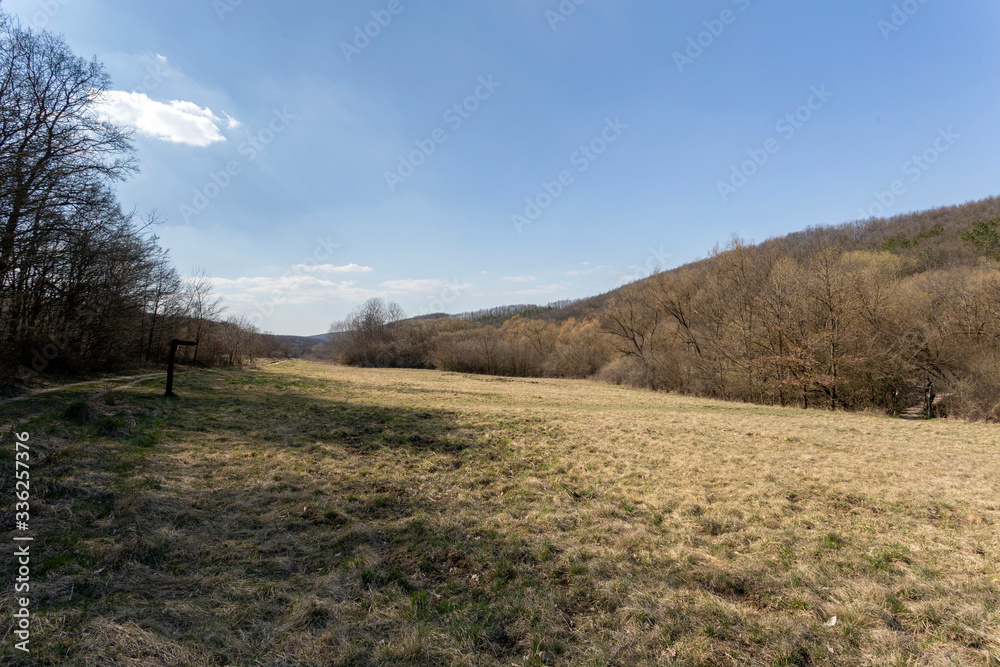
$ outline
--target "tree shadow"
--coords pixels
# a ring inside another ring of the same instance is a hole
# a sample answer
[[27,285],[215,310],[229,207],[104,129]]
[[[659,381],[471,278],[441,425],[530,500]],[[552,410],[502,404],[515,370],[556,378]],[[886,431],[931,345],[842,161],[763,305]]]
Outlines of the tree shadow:
[[[39,499],[50,512],[79,516],[74,528],[47,535],[42,521],[37,559],[46,564],[33,582],[39,615],[63,618],[60,631],[40,639],[36,659],[61,652],[83,661],[93,658],[79,641],[97,625],[118,628],[127,621],[136,623],[145,636],[205,657],[205,664],[245,664],[294,651],[301,644],[327,646],[314,663],[292,660],[287,664],[374,664],[374,655],[400,642],[400,633],[432,627],[472,651],[502,659],[531,647],[514,603],[537,560],[529,546],[485,530],[471,534],[455,502],[419,489],[429,475],[439,483],[464,483],[454,477],[465,462],[492,455],[475,428],[461,423],[456,413],[328,399],[295,390],[250,392],[224,381],[190,384],[180,400],[164,402],[154,387],[130,399],[129,411],[157,416],[141,423],[161,433],[155,443],[135,432],[87,440],[86,474],[60,474],[58,482],[39,485]],[[300,623],[292,618],[304,594],[320,600],[319,622]],[[407,659],[412,665],[439,662],[437,648],[428,644]],[[111,660],[135,659],[153,648],[113,646]],[[488,586],[472,578],[488,570],[498,571]],[[378,599],[386,611],[377,612],[367,601]],[[31,474],[45,479],[45,465]],[[5,647],[1,655],[17,660]],[[14,576],[7,563],[3,575]]]

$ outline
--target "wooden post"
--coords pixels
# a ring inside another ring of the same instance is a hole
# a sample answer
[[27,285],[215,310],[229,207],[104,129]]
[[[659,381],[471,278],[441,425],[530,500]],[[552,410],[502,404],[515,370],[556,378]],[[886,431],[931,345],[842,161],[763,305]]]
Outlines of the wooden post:
[[174,396],[173,389],[173,377],[176,354],[178,346],[193,346],[197,345],[197,341],[185,341],[174,338],[171,341],[168,361],[167,380],[165,396],[170,397]]

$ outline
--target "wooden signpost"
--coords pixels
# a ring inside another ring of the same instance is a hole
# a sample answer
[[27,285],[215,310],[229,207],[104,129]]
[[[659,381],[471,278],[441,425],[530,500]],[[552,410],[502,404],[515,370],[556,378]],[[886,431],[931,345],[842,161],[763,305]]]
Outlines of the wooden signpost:
[[173,377],[176,353],[179,346],[194,346],[198,344],[197,341],[186,341],[173,338],[171,342],[168,361],[167,380],[165,396],[170,397],[174,396],[173,391]]

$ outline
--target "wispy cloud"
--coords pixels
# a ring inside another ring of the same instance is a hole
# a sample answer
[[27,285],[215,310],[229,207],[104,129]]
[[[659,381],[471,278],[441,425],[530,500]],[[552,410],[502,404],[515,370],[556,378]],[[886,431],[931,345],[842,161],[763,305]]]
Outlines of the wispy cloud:
[[302,272],[309,273],[368,273],[374,270],[372,267],[363,266],[353,263],[340,266],[329,264],[316,265],[302,264],[295,265],[295,268]]
[[379,287],[383,288],[389,294],[399,294],[433,292],[446,288],[452,288],[462,290],[473,287],[472,283],[455,284],[436,279],[408,279],[404,280],[399,280],[387,281],[380,283]]
[[[103,92],[100,108],[104,116],[113,122],[133,127],[139,133],[156,139],[199,147],[205,147],[217,142],[227,141],[217,125],[225,120],[217,116],[207,107],[203,108],[192,102],[176,100],[166,103],[153,100],[146,93],[117,91]],[[239,122],[227,115],[229,129],[238,126]]]
[[[278,277],[266,277],[214,278],[210,280],[217,293],[232,305],[247,305],[266,301],[277,305],[288,304],[307,304],[330,303],[338,300],[359,301],[375,297],[388,297],[436,292],[446,288],[463,291],[474,287],[472,283],[457,284],[435,279],[410,279],[385,281],[373,287],[360,285],[357,281],[351,280],[336,281],[305,273],[303,268],[300,273]],[[372,269],[356,265],[341,267],[328,265],[308,268],[335,269],[331,272],[365,272]]]
[[227,129],[231,130],[236,129],[243,126],[243,123],[237,120],[224,111],[222,113],[227,121]]
[[[562,273],[562,275],[571,276],[589,275],[597,271],[602,271],[615,269],[612,265],[598,265],[591,268],[570,270]],[[582,265],[589,266],[589,262],[584,262]]]
[[538,279],[534,276],[512,276],[508,277],[502,277],[501,280],[506,282],[521,283],[534,282]]
[[277,304],[305,304],[326,303],[338,299],[357,301],[385,295],[385,291],[358,286],[357,281],[332,281],[306,275],[290,275],[279,277],[243,277],[235,279],[217,278],[211,279],[212,285],[223,298],[232,303],[250,303],[262,301],[271,301]]
[[550,294],[558,292],[567,289],[568,286],[563,284],[550,284],[527,289],[506,292],[503,294],[514,296],[530,296]]

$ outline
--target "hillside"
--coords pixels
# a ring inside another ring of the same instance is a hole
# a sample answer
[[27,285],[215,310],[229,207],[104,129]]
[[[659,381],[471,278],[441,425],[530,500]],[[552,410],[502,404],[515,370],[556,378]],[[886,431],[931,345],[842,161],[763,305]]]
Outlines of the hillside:
[[825,409],[919,414],[922,401],[924,415],[1000,420],[1000,269],[1000,199],[992,199],[896,217],[806,230],[755,244],[735,239],[705,259],[667,270],[592,298],[540,306],[520,305],[398,323],[379,314],[399,311],[377,300],[365,304],[334,349],[337,360],[351,365],[425,368],[509,376],[595,378],[609,382],[721,399]]
[[[892,217],[853,221],[835,225],[811,227],[782,236],[764,240],[759,245],[793,257],[805,256],[816,249],[832,245],[847,250],[887,251],[902,256],[918,256],[929,266],[943,266],[978,262],[979,255],[958,238],[973,224],[1000,217],[1000,196],[986,199],[919,212],[911,212]],[[612,297],[621,292],[623,286],[601,294],[579,299],[559,301],[547,304],[529,304],[507,305],[455,314],[437,313],[415,317],[408,321],[433,320],[451,317],[498,326],[516,316],[533,319],[563,322],[571,318],[582,319],[603,311]],[[699,260],[677,267],[663,269],[667,273],[679,271],[702,265],[706,260]],[[641,284],[650,279],[644,278],[635,282]]]
[[[960,234],[966,232],[973,223],[1000,218],[1000,197],[991,197],[986,199],[919,212],[908,213],[888,218],[877,218],[849,222],[836,225],[812,227],[780,237],[765,240],[758,245],[792,257],[802,257],[822,247],[836,246],[846,250],[888,251],[904,257],[917,257],[929,267],[939,267],[978,262],[980,255],[961,241]],[[623,286],[603,294],[575,301],[532,316],[537,318],[564,321],[571,317],[578,319],[604,309],[611,298],[622,291]],[[702,265],[706,260],[700,260],[665,271],[681,271]],[[636,281],[641,284],[650,279],[646,278]]]

